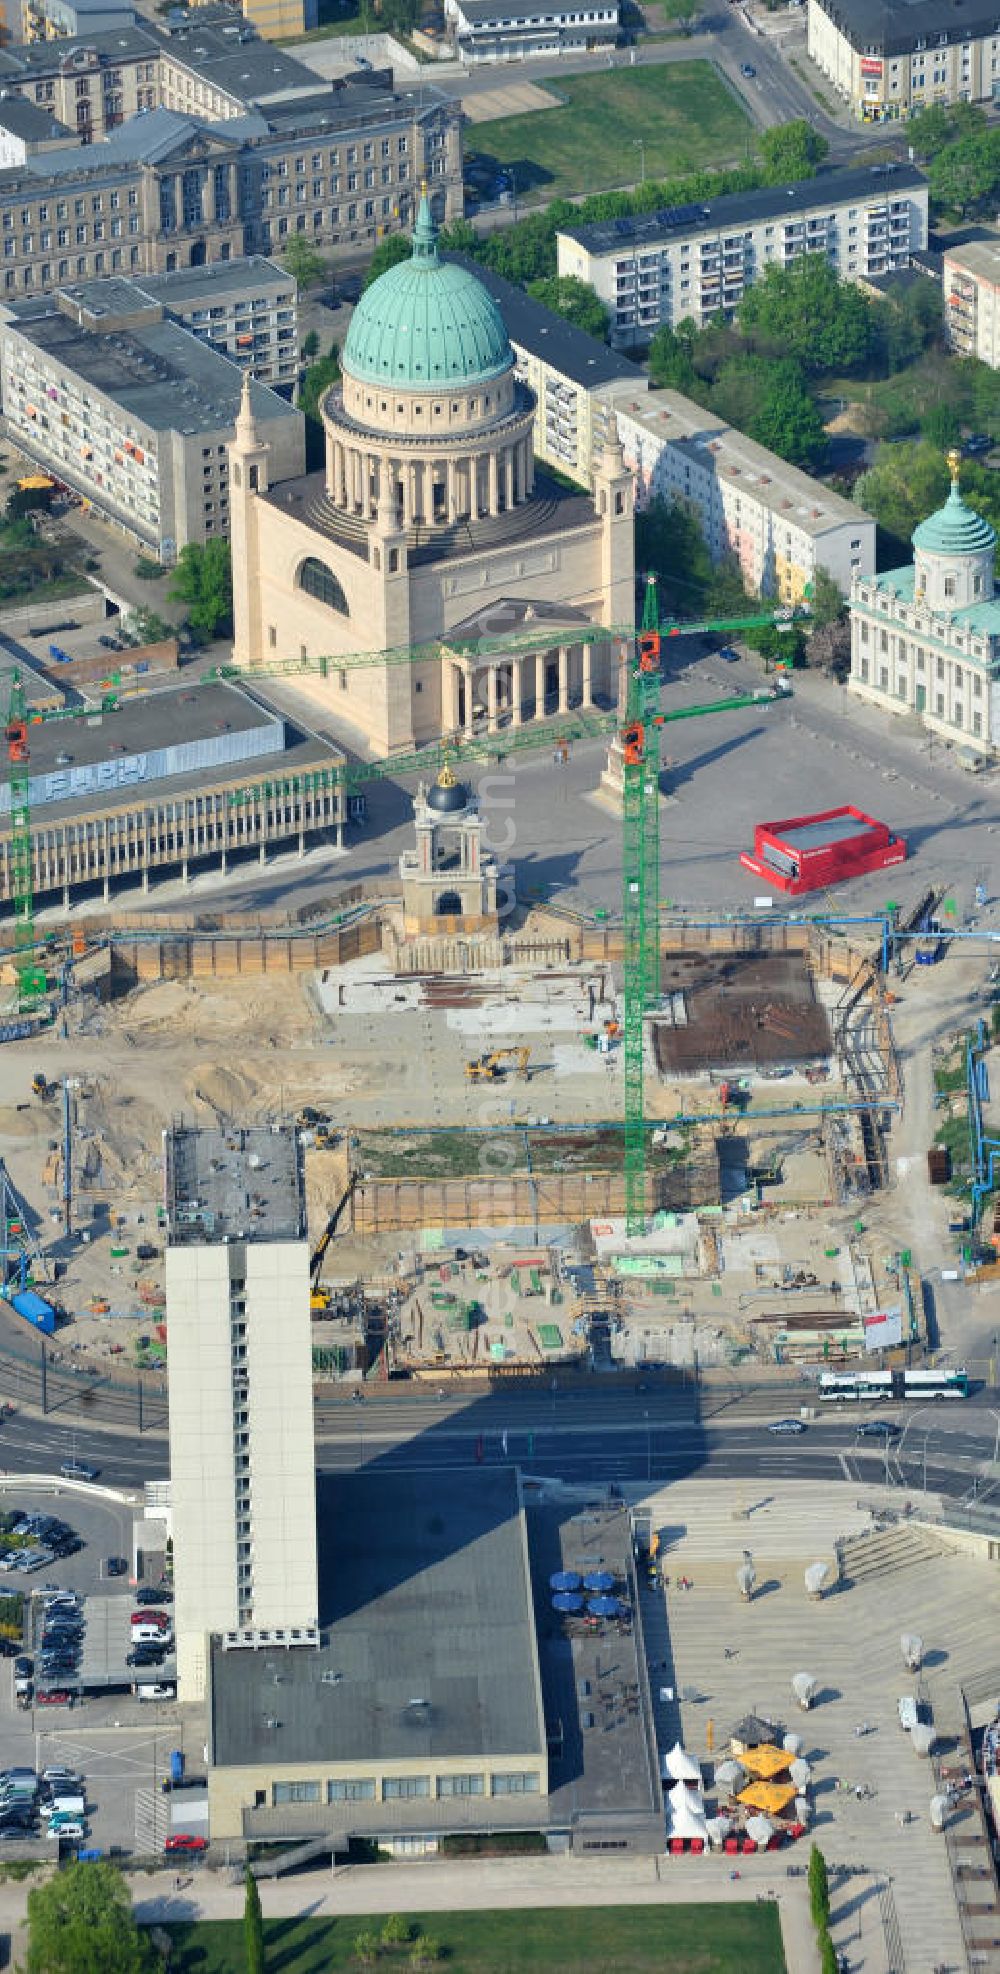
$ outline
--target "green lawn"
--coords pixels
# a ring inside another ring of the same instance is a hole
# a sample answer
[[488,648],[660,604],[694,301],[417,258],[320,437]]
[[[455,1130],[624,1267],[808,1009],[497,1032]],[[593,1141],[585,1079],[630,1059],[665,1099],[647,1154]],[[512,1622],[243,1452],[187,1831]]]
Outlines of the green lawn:
[[753,126],[711,66],[701,60],[565,77],[558,83],[559,107],[470,126],[466,136],[466,156],[484,156],[516,169],[517,198],[575,196],[639,182],[642,156],[636,140],[644,140],[646,178],[662,178],[744,162]]
[[[592,1965],[604,1974],[786,1974],[777,1906],[757,1903],[495,1911],[409,1915],[414,1937],[419,1930],[442,1945],[441,1968],[451,1974],[575,1974]],[[269,1974],[334,1974],[334,1970],[362,1968],[353,1947],[359,1933],[381,1931],[381,1917],[272,1921],[265,1925]],[[171,1974],[244,1974],[245,1963],[242,1922],[219,1922],[166,1928],[172,1937]],[[409,1965],[407,1948],[381,1950],[376,1966],[384,1972]]]

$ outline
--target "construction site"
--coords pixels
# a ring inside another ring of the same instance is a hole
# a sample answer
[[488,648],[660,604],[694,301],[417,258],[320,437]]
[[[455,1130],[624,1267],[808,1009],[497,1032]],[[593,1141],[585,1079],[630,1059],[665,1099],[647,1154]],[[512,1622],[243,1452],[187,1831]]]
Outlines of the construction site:
[[[0,1053],[0,1152],[13,1194],[4,1235],[5,1282],[38,1287],[53,1305],[50,1352],[87,1364],[162,1369],[169,1351],[162,1264],[162,1132],[177,1120],[226,1126],[297,1121],[306,1152],[316,1379],[495,1377],[554,1369],[844,1365],[879,1348],[911,1361],[928,1340],[908,1242],[881,1231],[904,1092],[893,1033],[895,990],[940,894],[907,886],[908,902],[852,918],[827,894],[812,917],[749,911],[696,918],[661,901],[661,729],[666,720],[761,706],[760,691],[659,711],[662,681],[654,588],[631,657],[622,657],[622,713],[590,720],[612,736],[593,790],[613,815],[622,871],[620,912],[573,910],[521,892],[522,868],[491,850],[479,793],[507,743],[494,733],[372,766],[349,765],[264,696],[217,684],[180,696],[164,723],[162,690],[81,722],[80,774],[126,781],[136,816],[148,801],[134,779],[225,777],[226,846],[178,835],[176,817],[199,814],[199,796],[175,805],[174,836],[150,839],[159,856],[236,854],[237,812],[303,842],[305,782],[271,779],[290,745],[327,748],[314,821],[341,826],[367,777],[408,781],[409,824],[395,874],[371,880],[331,863],[329,887],[304,908],[134,909],[104,886],[82,913],[34,920],[46,806],[70,799],[73,767],[54,754],[48,710],[13,681],[6,734],[11,776],[6,878],[15,916],[4,966],[10,1015]],[[571,711],[543,734],[557,767],[587,725]],[[155,720],[162,747],[127,773],[145,720]],[[13,1343],[29,1349],[20,1318],[1,1317]]]

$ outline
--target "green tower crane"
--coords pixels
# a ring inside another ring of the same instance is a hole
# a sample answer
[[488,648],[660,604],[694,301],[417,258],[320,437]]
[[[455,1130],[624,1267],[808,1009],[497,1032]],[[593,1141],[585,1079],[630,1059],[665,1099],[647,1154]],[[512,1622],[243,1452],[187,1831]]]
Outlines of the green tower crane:
[[46,974],[35,958],[33,859],[30,810],[30,774],[26,703],[20,673],[16,669],[12,674],[5,733],[9,773],[9,790],[11,825],[11,889],[14,906],[14,944],[19,1006],[26,1009],[34,1006],[47,990]]

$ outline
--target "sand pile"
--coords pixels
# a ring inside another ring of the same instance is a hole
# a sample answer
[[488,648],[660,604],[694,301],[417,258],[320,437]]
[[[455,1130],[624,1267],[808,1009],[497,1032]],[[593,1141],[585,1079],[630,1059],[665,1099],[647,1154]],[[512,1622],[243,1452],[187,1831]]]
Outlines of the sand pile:
[[186,1081],[186,1096],[191,1103],[199,1103],[213,1111],[217,1116],[242,1123],[247,1121],[254,1112],[259,1086],[248,1074],[216,1063],[205,1062],[195,1067]]

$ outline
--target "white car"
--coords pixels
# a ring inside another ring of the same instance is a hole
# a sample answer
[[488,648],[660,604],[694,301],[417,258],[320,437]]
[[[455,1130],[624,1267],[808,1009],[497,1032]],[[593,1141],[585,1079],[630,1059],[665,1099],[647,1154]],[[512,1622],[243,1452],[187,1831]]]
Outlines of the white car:
[[51,1822],[47,1827],[46,1836],[51,1839],[65,1839],[74,1841],[82,1839],[86,1833],[84,1824],[77,1821],[52,1824]]
[[768,1427],[768,1431],[773,1434],[786,1435],[798,1435],[807,1431],[804,1422],[796,1418],[788,1417],[771,1422]]

